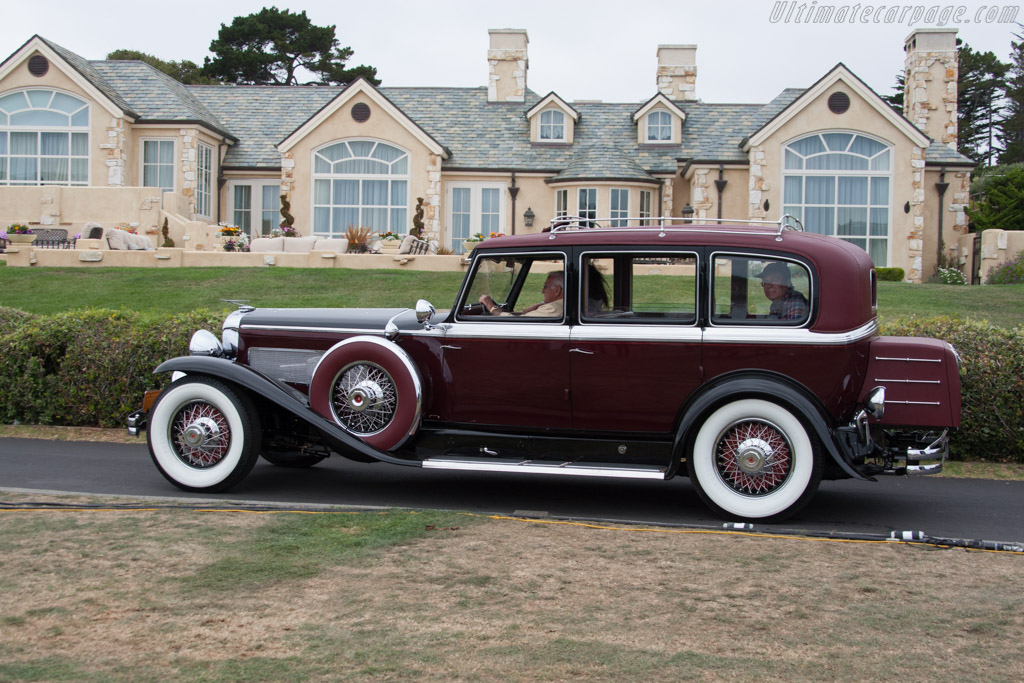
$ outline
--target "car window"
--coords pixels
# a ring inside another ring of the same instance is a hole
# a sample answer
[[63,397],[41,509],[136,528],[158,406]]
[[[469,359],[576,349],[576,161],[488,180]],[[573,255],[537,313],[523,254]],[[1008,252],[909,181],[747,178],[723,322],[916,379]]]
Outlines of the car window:
[[712,323],[717,324],[774,324],[797,325],[805,323],[810,315],[811,287],[810,273],[805,265],[792,261],[763,256],[714,255],[712,267]]
[[609,254],[587,254],[582,258],[581,317],[585,322],[622,322],[692,324],[696,322],[697,280],[697,257],[692,254],[667,255],[662,254],[613,253]]
[[564,315],[565,272],[564,258],[547,256],[485,256],[478,259],[457,318],[501,322],[519,320],[561,320]]

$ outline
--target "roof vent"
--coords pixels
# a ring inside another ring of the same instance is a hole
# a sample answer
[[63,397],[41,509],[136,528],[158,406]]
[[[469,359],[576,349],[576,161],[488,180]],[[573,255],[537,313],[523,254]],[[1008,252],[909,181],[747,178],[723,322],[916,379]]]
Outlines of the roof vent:
[[843,114],[850,108],[850,99],[847,93],[839,91],[832,94],[828,99],[827,103],[830,111],[836,114]]
[[352,107],[351,112],[352,118],[357,122],[362,123],[368,120],[371,114],[371,109],[366,103],[357,103]]
[[43,77],[48,71],[49,67],[49,63],[46,57],[37,54],[32,56],[28,61],[28,69],[31,74],[36,77]]

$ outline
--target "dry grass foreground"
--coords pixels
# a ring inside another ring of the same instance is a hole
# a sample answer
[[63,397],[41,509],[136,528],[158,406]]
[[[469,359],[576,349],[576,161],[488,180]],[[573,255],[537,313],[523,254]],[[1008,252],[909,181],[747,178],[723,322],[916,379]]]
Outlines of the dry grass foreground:
[[[1014,680],[1024,679],[1024,619],[1020,607],[1024,559],[1018,555],[887,544],[866,544],[630,528],[605,529],[574,525],[490,519],[452,513],[365,512],[310,515],[193,511],[20,511],[0,508],[0,680],[188,681],[337,680],[533,681],[538,680],[899,680],[903,681]],[[415,532],[378,547],[360,546],[359,540],[381,523],[407,526]],[[26,495],[5,493],[6,503],[28,500]]]

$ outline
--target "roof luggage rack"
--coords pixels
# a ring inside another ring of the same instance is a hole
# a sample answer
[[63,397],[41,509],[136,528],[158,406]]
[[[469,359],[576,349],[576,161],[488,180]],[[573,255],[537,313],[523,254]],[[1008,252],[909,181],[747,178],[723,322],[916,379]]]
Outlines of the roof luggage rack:
[[804,228],[802,222],[794,216],[787,214],[775,221],[760,220],[715,219],[706,223],[696,224],[692,218],[665,217],[633,217],[593,218],[578,216],[562,216],[552,219],[549,227],[543,232],[550,232],[550,238],[554,239],[558,234],[579,230],[598,230],[604,232],[626,232],[645,231],[658,232],[658,237],[663,237],[669,232],[681,232],[692,231],[737,234],[737,230],[729,230],[727,226],[719,226],[724,223],[755,227],[765,226],[764,235],[774,235],[777,241],[782,241],[782,233],[787,230],[803,232]]

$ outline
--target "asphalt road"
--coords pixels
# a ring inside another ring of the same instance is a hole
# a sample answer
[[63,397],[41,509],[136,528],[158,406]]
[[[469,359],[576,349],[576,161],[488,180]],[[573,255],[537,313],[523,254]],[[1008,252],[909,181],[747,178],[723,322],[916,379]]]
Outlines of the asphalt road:
[[[708,512],[685,477],[666,482],[454,472],[352,462],[335,456],[306,471],[278,468],[260,460],[250,475],[231,492],[213,495],[184,493],[165,480],[152,463],[143,439],[137,445],[10,439],[0,439],[0,487],[65,492],[301,504],[330,504],[459,510],[503,514],[546,513],[552,516],[647,523],[721,526],[722,522]],[[1024,482],[1013,482],[925,477],[888,477],[875,483],[856,481],[823,482],[815,498],[801,514],[774,527],[822,532],[888,534],[893,531],[921,531],[932,537],[1024,543]]]

